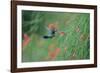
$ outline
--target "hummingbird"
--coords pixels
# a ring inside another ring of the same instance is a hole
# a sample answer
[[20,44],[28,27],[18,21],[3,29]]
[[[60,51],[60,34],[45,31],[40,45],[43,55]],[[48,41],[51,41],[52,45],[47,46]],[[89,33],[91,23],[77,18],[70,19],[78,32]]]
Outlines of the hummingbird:
[[55,37],[55,35],[57,31],[57,30],[54,24],[49,24],[47,28],[47,32],[48,34],[43,36],[44,39],[47,39]]

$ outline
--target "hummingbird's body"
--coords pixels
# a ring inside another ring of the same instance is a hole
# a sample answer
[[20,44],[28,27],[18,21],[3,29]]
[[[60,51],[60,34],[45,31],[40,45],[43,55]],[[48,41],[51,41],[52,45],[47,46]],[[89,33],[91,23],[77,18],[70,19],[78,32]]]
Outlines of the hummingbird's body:
[[43,36],[44,39],[53,38],[55,35],[57,29],[56,28],[54,24],[49,24],[47,28],[47,35]]
[[48,39],[49,38],[53,38],[55,36],[56,30],[50,29],[47,30],[48,34],[44,36],[43,37],[43,38]]

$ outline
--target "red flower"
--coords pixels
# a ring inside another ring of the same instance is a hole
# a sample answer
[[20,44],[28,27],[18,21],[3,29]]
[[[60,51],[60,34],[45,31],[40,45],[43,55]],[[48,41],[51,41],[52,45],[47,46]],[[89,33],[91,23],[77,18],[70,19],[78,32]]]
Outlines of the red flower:
[[64,32],[60,32],[60,35],[63,36],[66,34]]
[[27,34],[24,34],[24,36],[23,47],[27,45],[28,45],[28,44],[30,41],[30,39]]
[[49,52],[49,55],[51,60],[54,60],[56,57],[60,52],[60,48],[56,48],[53,52]]

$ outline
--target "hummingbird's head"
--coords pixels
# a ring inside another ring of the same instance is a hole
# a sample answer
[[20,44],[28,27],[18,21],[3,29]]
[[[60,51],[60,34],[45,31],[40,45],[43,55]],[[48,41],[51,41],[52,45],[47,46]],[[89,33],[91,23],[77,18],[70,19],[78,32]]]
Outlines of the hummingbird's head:
[[48,24],[48,28],[51,30],[57,30],[57,25],[52,23],[50,24]]

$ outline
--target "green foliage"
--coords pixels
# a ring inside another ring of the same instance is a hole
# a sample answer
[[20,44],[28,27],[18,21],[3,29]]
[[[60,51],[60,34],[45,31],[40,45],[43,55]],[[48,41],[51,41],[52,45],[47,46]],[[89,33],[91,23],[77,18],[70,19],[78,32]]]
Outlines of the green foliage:
[[23,33],[26,33],[30,35],[33,33],[40,35],[44,34],[42,32],[46,31],[44,30],[44,26],[42,25],[45,25],[44,19],[45,21],[44,17],[44,13],[39,12],[27,11],[22,11],[22,29]]
[[[49,55],[49,49],[54,50],[57,48],[59,48],[61,49],[60,52],[54,60],[74,60],[85,59],[89,59],[90,57],[90,42],[89,38],[90,28],[90,15],[87,13],[81,13],[61,12],[52,12],[34,11],[27,11],[23,10],[22,13],[22,30],[23,34],[28,34],[31,40],[29,44],[22,49],[24,49],[22,55],[23,58],[22,59],[23,62],[43,61],[49,61],[51,60]],[[42,38],[45,33],[46,35],[47,30],[46,29],[48,24],[51,24],[49,23],[57,24],[58,30],[58,31],[53,39],[44,39]],[[62,31],[66,33],[64,34],[66,35],[62,36],[58,33]],[[52,45],[54,47],[49,47]],[[67,50],[64,49],[67,48]],[[46,58],[48,59],[45,59]]]

